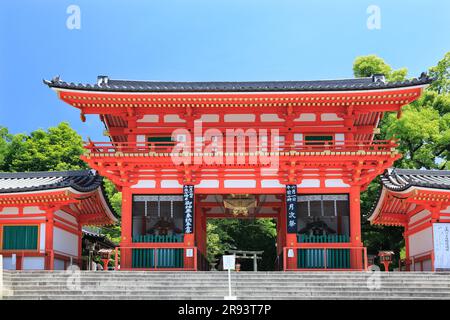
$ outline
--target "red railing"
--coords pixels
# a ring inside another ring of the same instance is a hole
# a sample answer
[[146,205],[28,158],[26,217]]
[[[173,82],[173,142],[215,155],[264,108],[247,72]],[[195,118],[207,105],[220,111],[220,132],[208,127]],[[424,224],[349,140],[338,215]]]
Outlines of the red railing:
[[[368,269],[367,251],[367,247],[358,247],[350,246],[344,243],[336,243],[325,245],[322,243],[304,243],[291,247],[283,247],[283,271],[322,271],[326,270],[331,271],[362,271]],[[317,254],[320,254],[320,263],[317,263],[315,267],[298,267],[298,258],[299,250],[306,250],[304,251],[312,250],[316,255],[315,259],[317,259]],[[347,268],[330,266],[332,263],[328,262],[329,253],[337,252],[336,250],[349,250],[349,265]]]
[[[182,152],[185,150],[202,153],[206,152],[215,153],[224,153],[231,152],[247,154],[253,152],[272,152],[276,151],[291,152],[320,152],[324,151],[333,152],[392,152],[398,145],[394,140],[371,140],[339,141],[302,141],[298,140],[291,143],[278,142],[272,143],[254,143],[247,140],[242,143],[236,142],[232,144],[230,150],[227,149],[227,144],[224,138],[222,146],[212,147],[209,141],[207,144],[198,142],[189,144],[190,145],[177,142],[91,142],[84,144],[89,154],[108,155],[145,154],[146,156],[155,153],[159,154],[163,153]],[[175,146],[177,146],[177,150],[173,151]]]
[[[434,271],[434,267],[433,263],[434,259],[434,250],[430,250],[413,256],[410,256],[409,259],[404,259],[405,265],[407,271],[424,271],[424,262],[429,261],[430,261],[430,268],[432,269],[427,271]],[[418,268],[416,268],[416,264],[419,264]]]
[[[182,244],[176,243],[139,243],[134,245],[128,246],[119,246],[115,248],[114,259],[114,270],[136,270],[169,271],[177,270],[192,271],[198,271],[198,251],[197,247],[187,247]],[[124,267],[120,264],[119,268],[119,250],[130,250],[127,254],[128,264],[132,266],[132,261],[133,257],[132,250],[134,249],[153,249],[152,253],[153,259],[153,267],[146,268],[134,267]],[[163,250],[165,249],[183,249],[183,257],[184,263],[183,267],[158,267],[158,254],[159,250]],[[187,257],[187,250],[192,250],[192,256]],[[186,262],[190,260],[191,261],[190,266],[186,266]]]

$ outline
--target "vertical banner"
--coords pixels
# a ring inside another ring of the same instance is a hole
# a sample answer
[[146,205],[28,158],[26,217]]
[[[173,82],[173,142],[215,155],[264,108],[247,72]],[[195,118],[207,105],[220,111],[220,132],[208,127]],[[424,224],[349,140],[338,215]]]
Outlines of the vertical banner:
[[185,234],[191,234],[193,233],[194,211],[194,186],[192,185],[184,185],[183,188],[184,211],[184,219],[183,230]]
[[295,185],[286,185],[286,202],[287,224],[287,233],[296,233],[297,231],[297,186]]
[[434,266],[435,270],[438,269],[450,269],[450,223],[433,223],[433,231],[434,253]]

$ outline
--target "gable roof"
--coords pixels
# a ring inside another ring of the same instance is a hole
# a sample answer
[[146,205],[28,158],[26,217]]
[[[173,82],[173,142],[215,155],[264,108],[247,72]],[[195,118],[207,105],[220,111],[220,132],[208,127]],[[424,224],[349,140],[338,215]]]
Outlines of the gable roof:
[[0,173],[0,193],[11,193],[35,191],[57,189],[70,187],[80,192],[90,192],[102,185],[103,177],[90,170],[79,170],[77,171],[62,171],[40,172],[28,172],[6,173]]
[[60,189],[71,188],[76,191],[82,193],[87,193],[98,190],[97,192],[100,194],[106,214],[111,222],[117,222],[118,216],[110,202],[103,185],[103,177],[99,175],[93,170],[79,170],[75,171],[26,172],[7,173],[0,171],[0,196],[8,196],[8,194],[19,194],[32,193],[38,191],[50,191]]
[[422,170],[400,169],[392,168],[394,169],[388,169],[381,178],[382,185],[388,189],[394,191],[404,191],[411,187],[422,187],[440,189],[450,189],[450,170]]
[[450,190],[450,170],[424,170],[402,169],[392,168],[385,171],[385,172],[381,177],[381,187],[379,190],[377,197],[368,213],[365,217],[372,223],[376,220],[381,211],[381,207],[386,196],[390,192],[402,192],[412,188],[427,188],[445,190]]
[[290,81],[265,81],[243,82],[173,82],[130,80],[109,79],[107,76],[98,76],[98,81],[94,84],[87,84],[68,82],[61,80],[59,76],[49,80],[44,80],[45,84],[52,88],[68,89],[88,91],[127,92],[274,92],[297,91],[333,91],[366,90],[398,88],[429,84],[434,80],[430,78],[423,72],[420,77],[409,80],[393,82],[386,82],[382,79],[384,75],[375,75],[371,77],[333,80]]

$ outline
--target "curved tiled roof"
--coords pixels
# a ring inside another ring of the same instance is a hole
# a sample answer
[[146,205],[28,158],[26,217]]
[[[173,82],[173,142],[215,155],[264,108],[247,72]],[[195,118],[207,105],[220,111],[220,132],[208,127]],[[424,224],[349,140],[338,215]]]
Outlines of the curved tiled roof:
[[42,172],[29,172],[7,173],[0,173],[0,193],[10,193],[36,191],[55,189],[70,187],[80,192],[87,192],[92,191],[102,185],[103,177],[90,170],[80,170],[78,171],[64,171]]
[[106,76],[99,76],[96,84],[87,84],[68,82],[62,81],[58,76],[50,80],[44,80],[45,84],[52,88],[68,89],[90,91],[125,92],[234,92],[256,92],[311,91],[339,91],[385,89],[406,87],[420,85],[425,85],[434,81],[423,72],[420,77],[405,81],[391,82],[386,82],[380,79],[381,75],[363,78],[332,80],[292,81],[268,81],[246,82],[168,82],[154,81],[120,80],[110,79]]
[[439,189],[450,190],[450,170],[424,170],[402,169],[392,168],[385,171],[385,172],[381,177],[381,182],[382,188],[380,188],[377,196],[371,208],[365,217],[369,220],[374,218],[378,203],[381,201],[382,195],[386,190],[397,192],[401,192],[413,187],[417,187]]
[[109,210],[112,214],[114,219],[118,220],[118,216],[113,208],[106,193],[103,183],[103,177],[99,175],[93,170],[79,170],[75,171],[25,172],[10,173],[0,172],[0,195],[2,194],[28,192],[59,189],[66,188],[71,188],[79,192],[90,192],[99,188],[99,191],[104,199]]
[[441,189],[450,189],[450,170],[421,170],[399,169],[388,169],[381,178],[382,185],[391,191],[403,191],[411,187],[421,187]]

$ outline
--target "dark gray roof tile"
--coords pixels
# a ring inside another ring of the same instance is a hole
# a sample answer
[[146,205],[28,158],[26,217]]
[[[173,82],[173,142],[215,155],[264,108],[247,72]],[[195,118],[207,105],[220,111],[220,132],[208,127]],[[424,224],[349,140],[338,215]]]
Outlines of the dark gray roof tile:
[[64,171],[42,172],[29,172],[7,173],[0,173],[0,193],[9,193],[34,191],[56,189],[70,187],[80,192],[87,192],[97,189],[102,183],[102,177],[90,170],[80,170],[78,171]]
[[[255,92],[288,91],[333,91],[356,90],[384,89],[405,87],[431,83],[433,79],[430,78],[424,74],[419,78],[397,82],[374,82],[373,77],[333,80],[291,81],[268,81],[246,82],[173,82],[107,79],[99,84],[80,84],[70,83],[62,81],[58,76],[51,80],[44,80],[45,84],[53,88],[62,88],[92,91],[116,91],[123,92],[127,91],[136,92]],[[104,80],[107,77],[102,76]]]
[[392,191],[403,191],[411,187],[421,187],[441,189],[450,189],[450,170],[422,170],[400,169],[388,169],[381,178],[382,185]]

